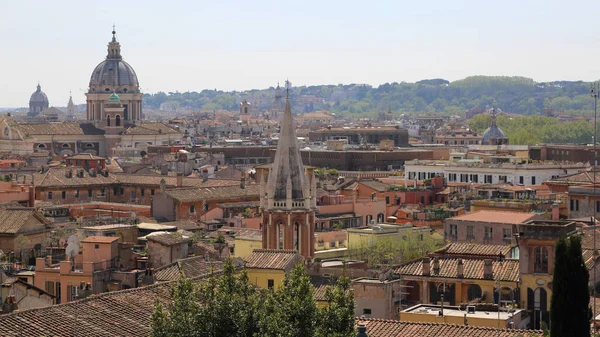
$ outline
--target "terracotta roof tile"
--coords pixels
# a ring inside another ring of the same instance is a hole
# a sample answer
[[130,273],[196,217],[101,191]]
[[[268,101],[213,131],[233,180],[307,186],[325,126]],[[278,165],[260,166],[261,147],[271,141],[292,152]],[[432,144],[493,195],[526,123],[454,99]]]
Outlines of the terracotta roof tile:
[[260,249],[256,249],[245,259],[246,263],[246,268],[265,269],[270,269],[289,270],[296,264],[302,261],[302,257],[294,250],[278,250]]
[[89,236],[87,237],[80,242],[85,243],[111,243],[118,240],[118,238],[116,237],[102,236]]
[[197,256],[179,260],[173,263],[155,269],[154,274],[156,280],[160,282],[169,281],[178,281],[182,275],[187,278],[193,278],[208,274],[212,272],[218,272],[222,270],[222,262],[206,262],[203,257]]
[[372,319],[357,319],[357,324],[364,324],[367,328],[368,337],[468,337],[531,337],[543,337],[542,331],[531,330],[503,329],[499,331],[495,328],[438,323],[410,322],[403,322],[394,320]]
[[104,131],[96,127],[90,123],[58,122],[54,123],[26,124],[19,124],[18,128],[26,135],[99,135],[103,135]]
[[[492,265],[494,277],[502,281],[519,282],[519,260],[503,260],[502,262],[496,261],[492,261]],[[457,268],[459,259],[453,258],[439,258],[439,271],[434,271],[434,261],[430,260],[430,275],[433,277],[457,278]],[[462,259],[464,279],[484,279],[484,259]],[[394,273],[399,275],[414,276],[423,276],[423,260],[408,262],[399,266],[394,269]]]
[[530,213],[515,212],[497,211],[492,211],[482,210],[450,218],[451,220],[468,221],[472,221],[494,223],[519,224],[531,219],[536,216],[536,214]]
[[451,255],[469,256],[482,257],[497,257],[501,252],[503,256],[507,256],[510,252],[512,248],[510,245],[495,245],[472,243],[451,243],[440,249],[435,252],[436,255],[442,255],[446,256]]
[[[21,311],[10,314],[0,316],[0,336],[70,336],[75,335],[85,337],[124,336],[145,337],[151,335],[151,317],[156,299],[164,305],[171,300],[171,288],[172,282],[164,282],[150,286],[94,295],[78,301],[42,308]],[[199,280],[207,276],[206,274],[194,279]]]
[[240,197],[259,198],[260,185],[247,185],[245,189],[240,188],[240,186],[227,186],[204,188],[183,188],[167,190],[165,193],[174,199],[181,202],[195,202],[207,200],[223,200],[234,197]]
[[366,186],[379,192],[385,192],[389,190],[390,186],[389,184],[386,184],[376,180],[363,180],[358,183]]
[[34,215],[44,225],[39,228],[49,226],[42,214],[38,212],[31,208],[0,208],[0,233],[5,234],[14,234],[19,232],[21,228],[27,221],[29,219]]

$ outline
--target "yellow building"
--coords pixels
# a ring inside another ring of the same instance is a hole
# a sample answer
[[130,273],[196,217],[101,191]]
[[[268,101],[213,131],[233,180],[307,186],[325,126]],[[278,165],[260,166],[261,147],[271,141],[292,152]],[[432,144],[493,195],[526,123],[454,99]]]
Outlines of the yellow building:
[[244,259],[251,255],[254,250],[262,248],[262,235],[256,235],[238,236],[236,235],[234,239],[234,256]]
[[258,249],[255,249],[245,260],[245,265],[248,275],[249,281],[256,286],[263,288],[274,288],[283,284],[286,273],[292,270],[296,264],[303,262],[303,257],[293,250]]
[[407,240],[414,238],[421,240],[428,238],[434,239],[430,227],[416,227],[411,224],[403,224],[399,225],[393,224],[379,224],[377,225],[369,225],[368,227],[352,228],[347,228],[348,236],[348,247],[352,249],[374,245],[379,239]]
[[483,303],[496,303],[499,296],[501,306],[511,305],[518,300],[519,292],[519,260],[497,260],[477,258],[471,258],[465,259],[452,257],[444,258],[435,257],[432,261],[428,258],[416,261],[410,261],[395,268],[394,274],[402,278],[406,287],[406,303],[411,304],[423,303],[428,304],[435,304],[456,305],[479,301]]

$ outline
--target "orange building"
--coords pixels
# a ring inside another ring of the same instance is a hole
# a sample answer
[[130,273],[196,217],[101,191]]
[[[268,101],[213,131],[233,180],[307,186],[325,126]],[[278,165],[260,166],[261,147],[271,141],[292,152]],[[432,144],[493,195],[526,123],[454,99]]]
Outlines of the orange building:
[[57,297],[57,303],[69,302],[93,294],[109,291],[108,284],[111,274],[111,269],[117,268],[118,252],[118,237],[91,236],[81,241],[80,253],[75,257],[75,261],[68,260],[57,263],[50,258],[36,258],[36,271],[34,285]]

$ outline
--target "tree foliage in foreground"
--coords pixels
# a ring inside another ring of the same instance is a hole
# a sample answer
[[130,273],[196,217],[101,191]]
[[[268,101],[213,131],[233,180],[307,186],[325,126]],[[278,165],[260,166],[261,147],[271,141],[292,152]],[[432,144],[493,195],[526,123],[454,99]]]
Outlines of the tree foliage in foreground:
[[221,336],[237,336],[241,337],[264,336],[350,337],[354,335],[354,300],[350,289],[350,280],[346,277],[341,277],[336,284],[328,289],[326,294],[328,306],[318,309],[313,294],[314,289],[302,265],[296,266],[290,274],[286,276],[283,286],[273,290],[259,289],[249,283],[245,270],[237,275],[231,261],[226,261],[222,275],[198,283],[188,279],[183,278],[173,286],[171,292],[172,300],[164,306],[157,301],[152,317],[152,337],[183,336],[214,337]]
[[589,305],[589,298],[588,287],[589,273],[582,255],[582,251],[581,240],[579,236],[571,236],[569,239],[561,238],[556,245],[555,254],[554,272],[552,286],[550,333],[550,337],[560,337],[564,336],[577,337],[584,337],[590,336],[590,327],[591,311]]

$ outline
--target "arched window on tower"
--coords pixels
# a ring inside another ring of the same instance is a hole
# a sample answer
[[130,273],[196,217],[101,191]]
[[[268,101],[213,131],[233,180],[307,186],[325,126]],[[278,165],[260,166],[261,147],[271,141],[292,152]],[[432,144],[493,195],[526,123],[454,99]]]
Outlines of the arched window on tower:
[[120,115],[116,115],[115,120],[115,126],[121,126],[121,117]]
[[109,127],[111,126],[111,119],[110,115],[107,115],[106,120],[106,126]]

